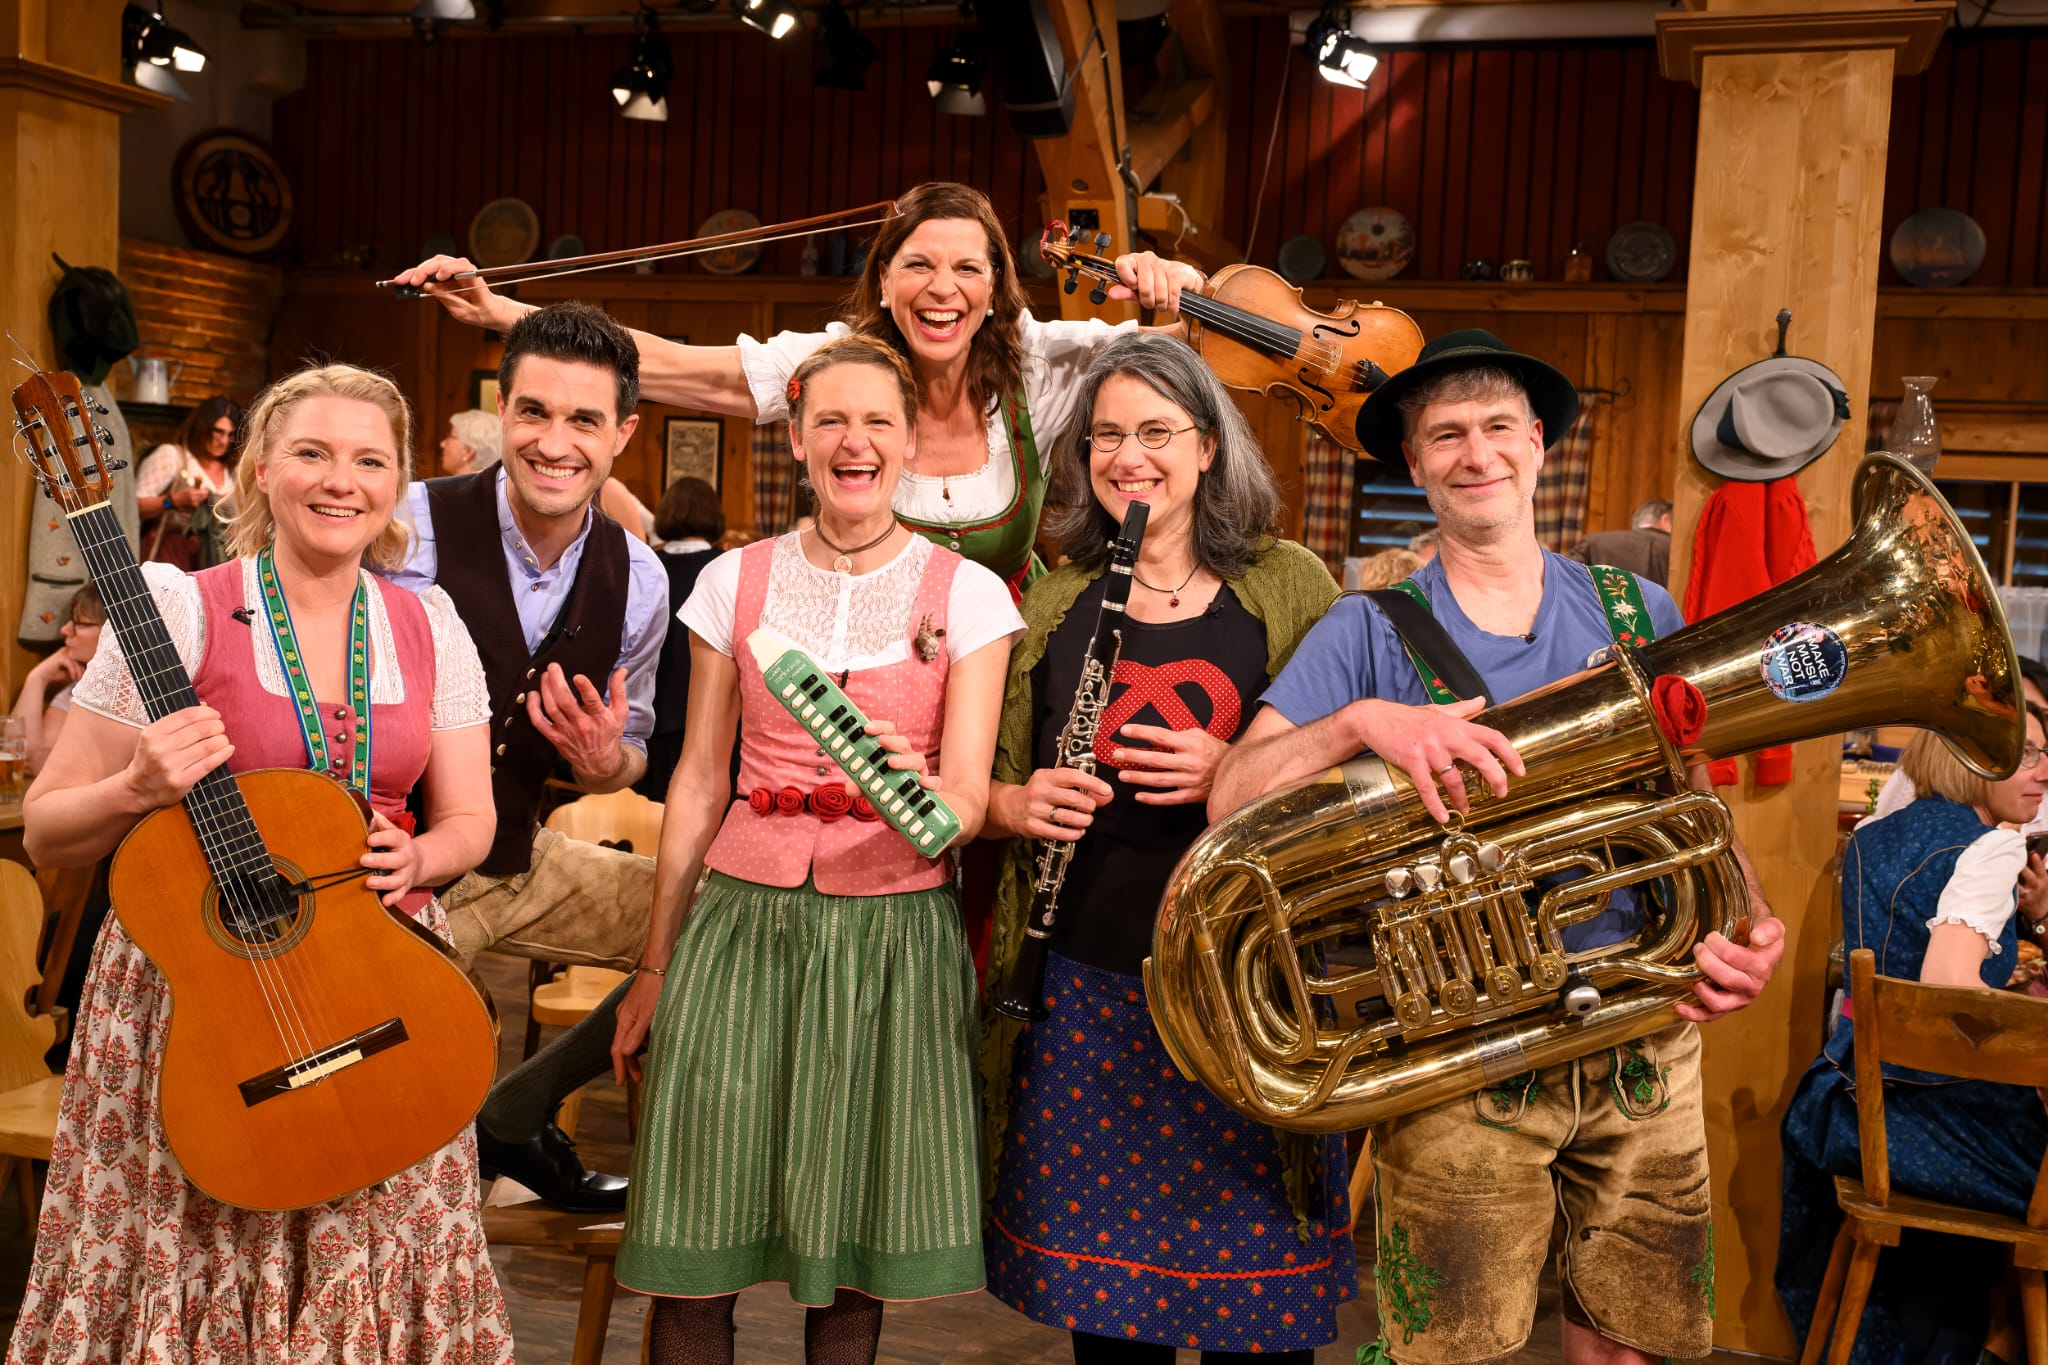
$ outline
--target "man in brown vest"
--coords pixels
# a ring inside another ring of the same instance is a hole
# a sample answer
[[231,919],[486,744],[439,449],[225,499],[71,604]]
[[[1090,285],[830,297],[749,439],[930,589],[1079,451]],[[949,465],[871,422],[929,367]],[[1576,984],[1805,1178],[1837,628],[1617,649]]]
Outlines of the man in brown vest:
[[[419,592],[435,586],[450,596],[479,650],[490,695],[496,838],[482,865],[441,893],[458,953],[467,961],[486,947],[547,961],[633,967],[644,942],[652,893],[653,859],[572,840],[537,826],[545,779],[564,761],[586,792],[629,787],[645,769],[655,672],[667,624],[667,579],[657,556],[592,505],[637,422],[638,360],[631,337],[600,309],[569,302],[530,313],[508,332],[499,374],[502,458],[500,467],[411,485],[407,511],[416,535],[413,554],[394,580]],[[608,1069],[618,993],[496,1086],[477,1119],[478,1154],[486,1173],[509,1175],[560,1208],[601,1213],[624,1207],[626,1181],[585,1170],[552,1116],[565,1095]]]

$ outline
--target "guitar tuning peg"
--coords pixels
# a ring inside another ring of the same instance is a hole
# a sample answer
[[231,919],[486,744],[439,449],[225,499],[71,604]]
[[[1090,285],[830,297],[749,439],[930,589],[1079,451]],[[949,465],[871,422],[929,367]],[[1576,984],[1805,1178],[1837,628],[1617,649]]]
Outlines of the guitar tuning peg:
[[106,405],[95,398],[93,404],[95,411],[100,415],[107,415],[110,410]]
[[114,440],[111,430],[107,426],[95,424],[94,430],[100,442],[109,449],[113,448]]
[[109,472],[118,471],[127,468],[129,464],[128,460],[116,459],[106,462],[106,467]]
[[1110,247],[1113,240],[1112,235],[1106,232],[1096,233],[1095,244],[1098,250],[1105,250]]
[[1091,288],[1089,295],[1090,302],[1099,305],[1105,303],[1107,299],[1106,291],[1102,285],[1098,284]]

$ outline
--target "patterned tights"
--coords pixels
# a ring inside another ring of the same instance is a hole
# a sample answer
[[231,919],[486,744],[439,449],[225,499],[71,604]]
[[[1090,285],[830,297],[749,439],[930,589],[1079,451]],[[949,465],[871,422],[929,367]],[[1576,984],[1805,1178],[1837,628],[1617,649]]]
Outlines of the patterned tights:
[[[653,1365],[732,1365],[734,1357],[734,1310],[737,1294],[711,1298],[680,1298],[658,1297],[653,1300],[648,1354]],[[853,1290],[841,1288],[831,1306],[807,1308],[805,1328],[805,1354],[808,1365],[873,1365],[883,1316],[883,1302]]]
[[[1075,1365],[1172,1365],[1176,1358],[1176,1348],[1168,1345],[1124,1340],[1077,1332],[1071,1334]],[[1300,1350],[1286,1352],[1255,1355],[1233,1352],[1203,1351],[1200,1356],[1201,1365],[1249,1365],[1252,1361],[1273,1362],[1277,1365],[1313,1365],[1314,1350]]]

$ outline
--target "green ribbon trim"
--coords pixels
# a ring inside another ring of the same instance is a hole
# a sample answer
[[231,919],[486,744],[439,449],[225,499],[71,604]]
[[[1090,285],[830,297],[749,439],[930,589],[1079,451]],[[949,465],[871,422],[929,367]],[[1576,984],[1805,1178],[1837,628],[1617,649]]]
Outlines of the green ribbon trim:
[[[299,716],[310,769],[333,776],[326,735],[310,685],[296,633],[275,571],[273,551],[268,545],[258,554],[257,569],[273,644]],[[352,605],[349,645],[348,691],[356,717],[351,770],[344,783],[369,797],[371,760],[371,721],[367,661],[367,587],[359,578]]]
[[1614,566],[1594,565],[1591,569],[1594,584],[1607,617],[1611,635],[1616,643],[1637,646],[1645,645],[1655,640],[1656,628],[1642,595],[1639,583],[1632,573]]
[[[1428,666],[1414,647],[1403,638],[1403,647],[1432,703],[1439,705],[1452,705],[1460,700]],[[1427,611],[1434,612],[1430,602],[1419,586],[1411,580],[1405,579],[1392,586],[1417,602]]]

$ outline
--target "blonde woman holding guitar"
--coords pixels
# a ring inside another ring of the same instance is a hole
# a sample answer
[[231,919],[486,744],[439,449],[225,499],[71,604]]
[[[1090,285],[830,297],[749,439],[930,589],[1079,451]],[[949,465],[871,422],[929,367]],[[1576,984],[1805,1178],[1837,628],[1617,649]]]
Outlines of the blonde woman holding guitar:
[[[303,370],[274,384],[251,409],[231,562],[196,574],[94,562],[89,517],[74,518],[116,624],[74,690],[74,713],[26,801],[26,846],[38,865],[69,865],[108,856],[151,813],[183,801],[204,846],[210,831],[189,794],[221,787],[216,770],[313,769],[358,792],[373,813],[369,834],[346,837],[369,892],[437,933],[446,925],[430,891],[476,864],[492,838],[485,685],[473,642],[438,588],[418,597],[366,571],[401,558],[407,532],[392,517],[411,475],[411,413],[385,377],[342,365]],[[209,993],[136,947],[151,907],[118,891],[84,989],[32,1271],[8,1359],[47,1362],[142,1359],[511,1361],[511,1340],[480,1224],[474,1142],[461,1109],[418,1148],[432,1153],[356,1192],[237,1208],[209,1196],[192,1158],[202,1135],[177,1127],[170,1047],[174,989],[182,1028],[207,1009]],[[277,1094],[212,1105],[222,1123],[354,1092],[294,1073]],[[387,1057],[340,1057],[322,1077],[367,1059],[360,1076],[431,1043],[420,1011]],[[309,883],[355,885],[346,857],[303,869]],[[270,855],[305,832],[275,817],[261,823]],[[241,1160],[283,1168],[295,1154],[259,1142]],[[243,819],[263,820],[256,778],[242,777]],[[288,972],[296,948],[243,957]],[[404,803],[418,785],[426,827],[415,835]],[[195,1041],[197,1052],[229,1050],[234,1028]],[[139,831],[113,867],[121,868],[159,821]],[[323,1133],[305,1139],[321,1166]],[[132,670],[127,654],[157,640]],[[314,1006],[317,979],[297,986]],[[195,913],[184,937],[203,936]],[[245,1030],[264,1030],[260,1009]]]

